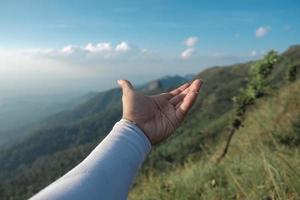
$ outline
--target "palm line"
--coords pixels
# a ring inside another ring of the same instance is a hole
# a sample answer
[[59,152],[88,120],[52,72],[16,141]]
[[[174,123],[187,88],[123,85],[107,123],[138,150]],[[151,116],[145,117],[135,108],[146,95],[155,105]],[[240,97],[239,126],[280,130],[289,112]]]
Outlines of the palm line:
[[170,120],[168,116],[163,112],[163,108],[162,110],[159,104],[159,102],[158,104],[155,98],[153,98],[153,101],[158,109],[162,115],[162,116],[166,118],[167,120],[171,125],[174,131],[175,129],[176,131],[176,127],[173,123],[172,120]]

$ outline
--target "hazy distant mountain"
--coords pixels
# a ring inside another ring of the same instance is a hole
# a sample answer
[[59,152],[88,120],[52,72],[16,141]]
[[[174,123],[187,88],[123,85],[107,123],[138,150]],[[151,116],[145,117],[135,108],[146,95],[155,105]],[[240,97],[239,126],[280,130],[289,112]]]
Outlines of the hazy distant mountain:
[[188,80],[192,80],[197,74],[188,74],[183,77]]
[[[7,112],[11,111],[11,116],[2,121],[2,123],[11,120],[11,127],[15,126],[15,129],[11,129],[8,131],[2,131],[3,138],[2,143],[6,142],[19,135],[18,141],[24,142],[21,136],[25,135],[29,137],[24,141],[29,141],[35,138],[44,137],[50,140],[60,136],[62,132],[72,132],[73,137],[67,137],[65,142],[60,143],[69,143],[70,146],[74,143],[83,143],[92,141],[98,137],[103,137],[110,127],[110,124],[114,123],[120,116],[121,102],[121,90],[118,88],[114,88],[103,92],[91,93],[82,97],[74,98],[68,101],[62,101],[62,103],[55,103],[54,99],[49,99],[46,103],[43,99],[34,98],[26,101],[14,101],[15,106],[13,112],[7,108]],[[142,86],[138,86],[137,88],[142,91],[150,94],[158,91],[162,91],[179,85],[189,80],[179,76],[167,76],[160,79],[154,80]],[[77,133],[82,131],[86,126],[95,130],[92,136]],[[51,148],[49,144],[47,145],[52,152],[66,148],[68,145],[64,147],[55,144]],[[15,123],[19,119],[23,123],[21,124]],[[48,116],[46,119],[41,121],[40,118]],[[21,113],[23,115],[16,117],[17,113]],[[2,110],[2,116],[5,117],[5,112]],[[46,133],[51,134],[49,139]],[[48,115],[59,112],[51,116]],[[99,131],[104,132],[99,135]],[[42,148],[43,142],[40,143]],[[105,117],[105,121],[101,119]],[[43,135],[39,133],[43,131]],[[63,109],[64,111],[58,112]]]
[[4,98],[0,98],[0,146],[9,142],[12,142],[14,138],[22,135],[26,129],[44,118],[54,114],[63,110],[68,110],[92,97],[95,93],[89,93],[85,95],[68,94],[36,96],[27,96]]
[[[119,101],[120,93],[119,89],[113,89],[102,92],[92,92],[85,95],[66,94],[43,96],[36,96],[20,97],[0,99],[0,146],[12,142],[14,138],[21,137],[26,132],[33,127],[35,128],[41,126],[55,126],[61,124],[65,125],[78,119],[82,119],[94,113],[97,113],[114,106],[121,103]],[[158,80],[154,80],[142,86],[137,87],[142,91],[149,92],[157,90],[167,89],[183,83],[190,79],[176,75],[178,76],[167,76]],[[41,121],[42,119],[48,117],[46,120]]]
[[167,90],[170,88],[174,88],[174,87],[182,84],[189,81],[190,80],[192,80],[184,77],[186,76],[181,76],[177,75],[173,76],[166,76],[156,80],[151,81],[148,83],[137,88],[139,89],[146,92],[151,91],[159,90],[163,89]]

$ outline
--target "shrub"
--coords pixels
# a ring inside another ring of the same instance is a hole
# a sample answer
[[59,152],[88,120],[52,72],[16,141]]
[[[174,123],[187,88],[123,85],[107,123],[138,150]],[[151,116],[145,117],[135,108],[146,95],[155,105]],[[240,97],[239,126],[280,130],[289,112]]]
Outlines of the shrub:
[[288,67],[287,75],[287,79],[291,82],[295,81],[296,80],[297,72],[297,70],[298,72],[300,68],[300,64],[296,65],[290,64]]

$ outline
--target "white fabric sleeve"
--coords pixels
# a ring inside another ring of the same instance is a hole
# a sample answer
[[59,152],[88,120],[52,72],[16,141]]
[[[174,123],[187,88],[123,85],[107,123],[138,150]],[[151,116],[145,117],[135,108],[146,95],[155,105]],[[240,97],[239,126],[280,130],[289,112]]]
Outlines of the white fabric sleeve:
[[122,118],[120,121],[116,123],[112,130],[100,144],[79,164],[62,177],[57,180],[48,186],[30,199],[35,200],[80,200],[84,199],[95,200],[122,200],[126,199],[131,185],[138,170],[144,160],[151,149],[151,143],[142,131],[134,124]]

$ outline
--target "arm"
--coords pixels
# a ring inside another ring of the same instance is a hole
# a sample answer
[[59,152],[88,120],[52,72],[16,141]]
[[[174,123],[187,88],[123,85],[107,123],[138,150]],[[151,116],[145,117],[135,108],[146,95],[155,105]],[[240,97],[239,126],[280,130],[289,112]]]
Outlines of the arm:
[[170,92],[152,96],[146,96],[135,91],[129,81],[122,80],[118,82],[122,89],[123,93],[122,99],[123,105],[123,119],[116,124],[113,129],[108,135],[92,152],[87,158],[65,175],[47,187],[32,198],[32,200],[40,200],[48,199],[55,200],[70,199],[74,200],[79,199],[94,199],[117,200],[126,199],[131,185],[136,174],[143,161],[151,149],[151,144],[156,144],[166,138],[179,127],[185,116],[195,101],[199,92],[201,84],[201,80],[196,80],[191,84],[187,83],[176,89]]
[[108,135],[91,153],[87,158],[65,175],[53,183],[33,197],[32,200],[42,200],[46,199],[53,200],[63,200],[68,199],[72,200],[87,199],[91,200],[96,199],[115,200],[122,199],[126,199],[131,184],[138,170],[146,156],[152,147],[149,141],[142,131],[135,125],[123,119],[116,124]]

